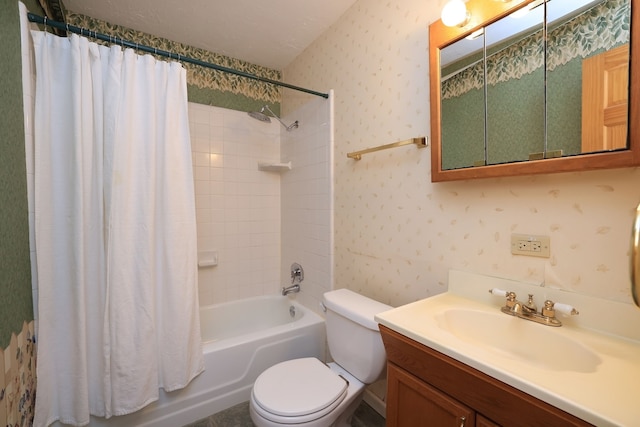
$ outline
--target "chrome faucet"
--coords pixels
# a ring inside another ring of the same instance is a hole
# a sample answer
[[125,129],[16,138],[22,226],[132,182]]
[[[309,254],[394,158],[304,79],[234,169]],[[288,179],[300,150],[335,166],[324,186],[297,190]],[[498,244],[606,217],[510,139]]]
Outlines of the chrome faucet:
[[550,300],[546,300],[542,309],[538,313],[537,307],[533,299],[533,294],[528,294],[528,301],[525,303],[518,301],[515,292],[507,292],[495,289],[488,290],[495,295],[507,296],[505,304],[501,309],[503,313],[549,326],[553,326],[558,327],[562,325],[561,321],[555,317],[556,310],[571,315],[577,315],[580,313],[574,308],[565,304],[557,304]]
[[300,292],[300,284],[304,279],[304,271],[301,265],[297,263],[293,263],[291,266],[291,281],[292,285],[288,287],[282,287],[282,295],[285,296],[291,293],[295,293]]
[[300,292],[300,285],[298,284],[296,284],[291,286],[282,288],[282,295],[285,296],[291,293],[296,293]]

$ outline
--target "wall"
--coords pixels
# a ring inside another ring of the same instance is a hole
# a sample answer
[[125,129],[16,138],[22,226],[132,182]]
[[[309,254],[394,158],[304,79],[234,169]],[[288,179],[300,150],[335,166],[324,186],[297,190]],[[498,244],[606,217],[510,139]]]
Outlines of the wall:
[[[406,0],[383,2],[360,0],[282,72],[286,81],[320,90],[333,87],[335,94],[335,287],[347,287],[395,306],[446,291],[448,270],[456,269],[549,285],[603,298],[630,302],[628,275],[630,232],[633,212],[640,199],[639,168],[445,183],[430,183],[430,151],[409,146],[367,155],[360,161],[348,160],[346,152],[429,134],[428,45],[428,25],[438,18],[444,1]],[[543,259],[510,255],[509,239],[512,233],[545,234],[551,237],[551,258]]]
[[0,154],[0,236],[0,302],[0,347],[5,347],[9,342],[10,334],[21,330],[23,321],[33,319],[31,300],[27,203],[26,180],[26,168],[24,160],[24,141],[25,137],[23,115],[20,37],[19,17],[17,3],[3,0],[0,21],[2,32],[0,39],[0,53],[3,59],[0,63],[0,74],[3,79],[0,100]]
[[[290,296],[317,311],[322,293],[331,289],[332,258],[330,154],[330,101],[311,96],[282,119],[287,125],[298,119],[300,127],[288,132],[275,120],[265,124],[241,112],[191,103],[189,109],[195,182],[199,252],[217,251],[219,265],[199,269],[200,305],[206,305],[259,295],[276,293],[289,283],[290,267],[293,262],[299,262],[306,271],[301,293]],[[292,170],[264,171],[258,169],[260,163],[274,164],[292,162]]]
[[292,170],[282,173],[282,224],[281,228],[282,244],[281,276],[283,285],[289,285],[290,269],[292,262],[298,262],[303,267],[305,274],[300,293],[293,296],[310,309],[320,313],[320,303],[323,294],[333,288],[333,216],[333,149],[332,114],[333,94],[328,100],[320,97],[305,95],[286,90],[283,94],[283,106],[286,106],[286,124],[298,119],[300,126],[289,132],[282,131],[281,159],[285,162],[292,161]]
[[280,161],[280,124],[274,120],[270,123],[259,122],[242,112],[197,104],[189,103],[189,115],[194,171],[198,236],[198,251],[218,251],[218,265],[199,269],[200,305],[207,305],[247,297],[277,292],[280,286],[280,174],[258,171],[258,163]]
[[[0,425],[30,426],[33,415],[35,383],[35,349],[33,337],[33,317],[29,249],[27,179],[25,160],[25,122],[23,118],[23,106],[20,27],[17,1],[1,0],[0,5],[0,32],[0,54],[3,59],[0,63],[0,74],[2,78],[0,93],[0,187],[0,274]],[[26,2],[37,9],[33,2]]]

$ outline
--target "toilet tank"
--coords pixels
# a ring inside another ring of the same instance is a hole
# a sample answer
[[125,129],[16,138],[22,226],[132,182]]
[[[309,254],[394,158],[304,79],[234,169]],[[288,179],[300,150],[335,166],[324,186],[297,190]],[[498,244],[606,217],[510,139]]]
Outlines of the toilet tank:
[[374,318],[376,314],[392,309],[392,307],[371,299],[347,289],[339,289],[324,294],[323,303],[327,310],[326,315],[327,340],[331,356],[335,362],[365,384],[369,384],[377,380],[384,370],[386,362],[386,356],[378,325]]

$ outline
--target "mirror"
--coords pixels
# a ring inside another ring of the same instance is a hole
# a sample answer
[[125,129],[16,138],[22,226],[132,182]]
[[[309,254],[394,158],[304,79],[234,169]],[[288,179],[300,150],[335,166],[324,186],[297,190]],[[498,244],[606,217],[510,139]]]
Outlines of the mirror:
[[486,164],[485,155],[485,118],[484,114],[485,106],[484,81],[484,31],[472,38],[465,38],[445,47],[441,52],[442,76],[442,142],[442,166],[444,170],[454,169]]
[[[445,27],[440,20],[430,26],[431,127],[432,131],[432,181],[439,181],[624,167],[640,164],[640,143],[637,139],[640,110],[629,101],[639,96],[640,74],[628,71],[639,69],[639,44],[629,46],[628,41],[640,23],[638,7],[633,7],[639,0],[537,0],[503,2],[483,0],[469,0],[466,4],[472,19],[465,27]],[[606,107],[592,112],[598,104]]]

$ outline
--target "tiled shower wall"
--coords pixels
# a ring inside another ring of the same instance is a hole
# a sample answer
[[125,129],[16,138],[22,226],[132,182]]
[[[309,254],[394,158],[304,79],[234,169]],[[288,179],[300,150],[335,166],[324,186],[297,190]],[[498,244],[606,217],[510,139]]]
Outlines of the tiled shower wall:
[[189,103],[189,115],[194,172],[198,236],[198,252],[204,261],[210,258],[205,252],[217,252],[218,265],[199,268],[200,305],[205,305],[276,292],[280,286],[280,174],[258,170],[258,162],[280,162],[280,125],[274,120],[270,123],[261,122],[249,117],[247,113],[215,107]]
[[[331,100],[312,97],[296,103],[296,107],[282,118],[286,124],[299,120],[299,127],[288,132],[274,119],[269,123],[259,122],[242,112],[190,103],[189,108],[196,200],[198,236],[198,250],[204,261],[211,258],[205,253],[215,251],[218,257],[218,265],[199,268],[200,305],[206,305],[259,295],[273,294],[289,283],[290,264],[296,262],[301,263],[306,273],[301,292],[291,296],[317,312],[322,293],[332,288],[332,185]],[[291,161],[292,170],[264,171],[258,169],[258,163],[285,163]]]
[[304,267],[305,275],[300,294],[294,296],[305,306],[318,312],[323,293],[333,288],[333,142],[332,134],[333,93],[330,94],[330,99],[286,93],[282,98],[291,111],[285,114],[292,121],[297,119],[300,123],[299,128],[290,132],[282,132],[282,160],[292,162],[292,170],[282,174],[282,279],[288,285],[291,263],[298,262]]

